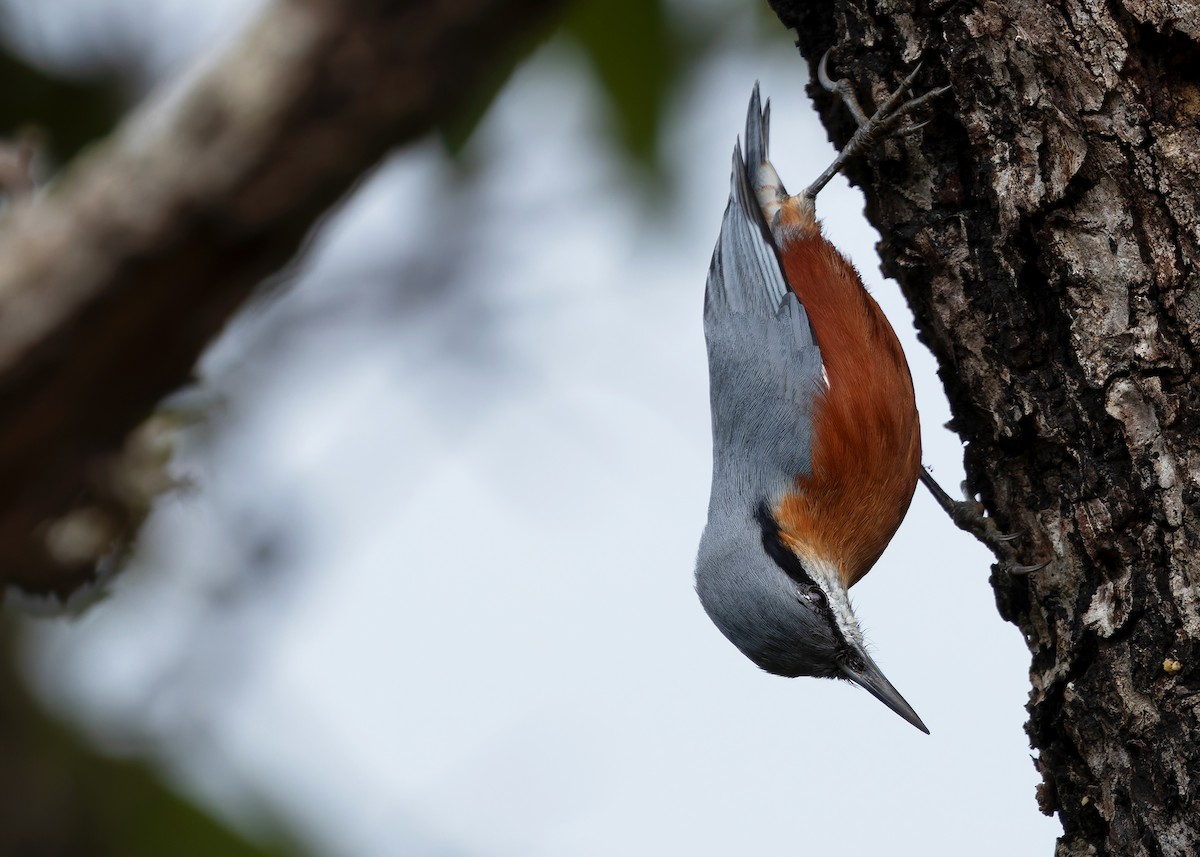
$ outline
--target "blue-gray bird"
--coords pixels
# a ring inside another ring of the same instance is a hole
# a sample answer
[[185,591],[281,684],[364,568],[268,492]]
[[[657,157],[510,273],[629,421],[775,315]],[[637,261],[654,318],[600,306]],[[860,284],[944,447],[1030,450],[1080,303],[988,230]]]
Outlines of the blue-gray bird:
[[827,173],[800,195],[788,195],[768,157],[769,107],[762,109],[757,84],[749,102],[743,159],[740,143],[734,148],[730,196],[707,281],[704,315],[709,364],[713,439],[713,476],[708,518],[699,549],[695,584],[705,610],[722,633],[760,668],[777,675],[842,678],[862,686],[911,724],[928,733],[924,723],[869,656],[847,592],[870,570],[898,528],[910,504],[921,467],[920,431],[910,372],[895,333],[849,261],[823,237],[814,210],[814,197],[847,157],[927,95],[896,110],[897,95],[859,130],[866,142],[850,143]]

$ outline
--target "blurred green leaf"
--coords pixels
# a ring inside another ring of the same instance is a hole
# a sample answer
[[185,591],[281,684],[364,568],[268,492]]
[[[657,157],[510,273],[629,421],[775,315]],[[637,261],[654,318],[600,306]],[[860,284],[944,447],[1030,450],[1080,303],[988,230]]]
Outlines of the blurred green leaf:
[[80,738],[45,715],[32,700],[12,665],[12,627],[0,627],[0,854],[35,857],[298,857],[305,852],[289,845],[258,845],[233,832],[168,788],[150,768],[140,762],[111,759],[91,749]]
[[[610,108],[619,153],[641,169],[638,185],[659,201],[670,197],[656,192],[668,175],[662,162],[661,135],[667,106],[680,82],[726,42],[732,29],[766,44],[783,39],[792,40],[766,3],[756,2],[706,9],[700,14],[673,7],[664,0],[577,0],[569,5],[554,35],[564,37],[580,51]],[[442,132],[451,150],[457,155],[517,66],[545,40],[539,36],[499,69],[466,110],[445,126]]]
[[551,33],[558,20],[547,20],[540,26],[534,25],[525,29],[530,36],[499,63],[460,109],[443,123],[441,130],[444,141],[452,154],[459,154],[499,93],[508,81],[516,67],[539,47]]
[[680,70],[683,53],[677,30],[671,26],[663,0],[581,0],[570,9],[563,29],[580,46],[609,99],[622,140],[637,161],[654,170],[665,104]]

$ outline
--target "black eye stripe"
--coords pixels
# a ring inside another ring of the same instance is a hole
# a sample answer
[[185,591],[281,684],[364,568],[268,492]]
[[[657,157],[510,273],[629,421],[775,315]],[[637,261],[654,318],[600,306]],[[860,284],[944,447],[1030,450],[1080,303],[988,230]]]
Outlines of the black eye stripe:
[[780,569],[802,588],[812,587],[822,593],[822,603],[818,608],[828,621],[834,637],[840,641],[847,652],[851,650],[829,607],[823,591],[813,578],[808,573],[799,559],[782,541],[779,534],[779,527],[766,502],[759,502],[755,516],[761,530],[764,549]]
[[774,562],[794,581],[802,587],[810,586],[820,588],[804,568],[802,563],[782,541],[779,535],[779,527],[765,501],[759,504],[755,516],[761,530],[764,549]]

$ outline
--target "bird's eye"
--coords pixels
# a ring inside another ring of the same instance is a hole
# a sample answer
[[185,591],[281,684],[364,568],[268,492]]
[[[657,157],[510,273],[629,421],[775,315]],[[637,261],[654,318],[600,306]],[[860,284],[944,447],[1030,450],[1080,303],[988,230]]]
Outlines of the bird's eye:
[[819,609],[823,609],[827,607],[827,598],[823,590],[816,586],[809,586],[802,590],[803,597],[811,604]]

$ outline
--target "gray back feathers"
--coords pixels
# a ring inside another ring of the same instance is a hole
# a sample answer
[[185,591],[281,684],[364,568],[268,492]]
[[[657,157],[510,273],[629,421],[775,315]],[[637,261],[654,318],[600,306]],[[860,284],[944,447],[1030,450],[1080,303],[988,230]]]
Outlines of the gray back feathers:
[[833,654],[839,644],[827,618],[798,600],[797,583],[766,553],[761,509],[772,509],[786,493],[796,490],[795,478],[812,473],[813,413],[824,388],[821,355],[805,309],[787,283],[776,246],[752,187],[752,174],[766,158],[769,114],[759,108],[757,85],[750,104],[746,135],[750,172],[738,144],[733,153],[731,193],[707,280],[704,321],[709,363],[713,438],[713,477],[709,513],[697,563],[697,589],[706,610],[723,633],[762,668],[785,675],[831,674]]
[[[725,501],[724,493],[758,492],[771,503],[791,487],[795,477],[811,472],[813,405],[823,386],[821,356],[807,314],[786,281],[775,244],[753,191],[739,145],[733,153],[731,193],[707,280],[704,320],[708,348],[714,441],[713,501]],[[759,111],[756,85],[747,122],[748,149],[762,161],[766,156],[768,113]]]

